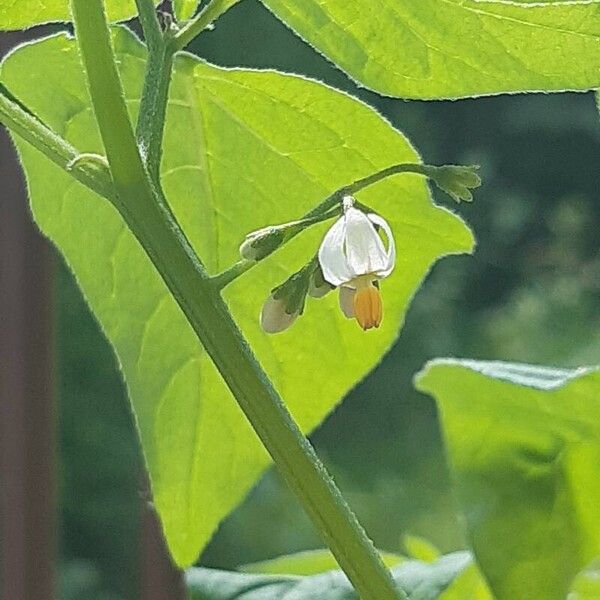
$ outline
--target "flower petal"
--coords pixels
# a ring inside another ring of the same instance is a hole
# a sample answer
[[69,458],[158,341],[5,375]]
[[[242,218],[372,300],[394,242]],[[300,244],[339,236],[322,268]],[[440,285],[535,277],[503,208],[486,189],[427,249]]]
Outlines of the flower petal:
[[260,322],[262,328],[265,332],[270,334],[282,332],[292,325],[298,316],[298,312],[288,314],[285,310],[285,302],[282,300],[277,300],[270,295],[265,302],[261,311]]
[[345,283],[353,278],[353,273],[349,270],[344,250],[346,234],[346,222],[345,217],[340,217],[327,232],[319,248],[318,257],[323,274],[324,279],[336,287]]
[[339,288],[339,304],[343,314],[350,319],[355,317],[354,309],[354,297],[357,290],[343,286]]
[[345,252],[348,266],[354,277],[379,272],[387,269],[389,260],[387,251],[370,218],[360,210],[351,207],[345,211],[346,224],[345,245]]
[[378,270],[376,273],[378,277],[383,278],[390,275],[395,265],[396,257],[396,250],[394,238],[390,227],[386,220],[375,214],[371,213],[367,216],[373,223],[381,227],[384,231],[386,235],[388,243],[388,248],[386,254],[386,263],[383,269]]

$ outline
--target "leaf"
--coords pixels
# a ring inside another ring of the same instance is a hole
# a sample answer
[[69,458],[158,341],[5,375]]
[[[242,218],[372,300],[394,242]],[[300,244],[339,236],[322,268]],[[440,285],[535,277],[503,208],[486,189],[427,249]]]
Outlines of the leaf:
[[[249,573],[255,573],[277,575],[313,575],[338,568],[337,562],[329,550],[311,550],[279,557],[261,562],[244,565],[239,570]],[[398,555],[382,552],[381,557],[385,565],[389,567],[395,566],[405,559]]]
[[588,90],[600,86],[600,4],[593,2],[520,5],[514,2],[465,0],[388,0],[383,2],[335,0],[262,0],[264,4],[303,38],[360,84],[385,95],[422,99],[455,98],[520,91]]
[[[303,577],[297,576],[245,574],[201,568],[194,568],[187,571],[186,577],[192,600],[280,600],[284,598],[291,600],[358,600],[358,597],[344,574],[338,570]],[[457,552],[443,557],[431,564],[411,560],[404,562],[391,571],[397,584],[412,600],[434,600],[447,597],[443,592],[454,585],[459,585],[462,589],[461,600],[472,600],[468,588],[460,582],[462,574],[470,569],[472,563],[470,555],[466,552]]]
[[599,395],[600,371],[593,369],[566,370],[505,363],[445,359],[431,362],[417,378],[417,388],[435,396],[439,406],[460,505],[466,520],[476,557],[497,598],[515,600],[537,598],[563,600],[576,573],[600,553],[600,481],[597,474],[600,457],[600,400]]
[[199,0],[173,0],[173,5],[176,18],[180,22],[190,19],[194,14],[199,4]]
[[[0,0],[0,30],[12,30],[25,29],[40,24],[54,22],[72,21],[69,5],[69,0],[24,0]],[[105,5],[109,17],[113,22],[130,18],[137,14],[134,0],[106,0]]]
[[[85,189],[26,145],[19,144],[37,224],[62,251],[102,328],[116,350],[132,402],[152,482],[154,498],[171,551],[179,565],[191,565],[220,522],[237,505],[269,463],[269,459],[160,278],[111,205]],[[409,143],[371,108],[346,95],[304,78],[272,72],[222,69],[185,55],[177,59],[166,130],[162,176],[167,197],[190,240],[213,274],[238,260],[238,245],[251,230],[297,218],[336,188],[389,164],[418,159]],[[358,197],[388,217],[396,237],[399,258],[395,274],[382,283],[386,314],[381,328],[368,336],[340,313],[336,294],[308,302],[306,312],[290,330],[274,337],[263,334],[257,321],[261,306],[271,289],[313,257],[325,226],[306,232],[229,287],[224,296],[253,348],[304,431],[311,431],[378,362],[396,338],[408,304],[432,263],[444,254],[470,251],[473,242],[471,233],[455,215],[432,204],[425,183],[414,175],[381,182]],[[5,61],[1,79],[14,94],[83,152],[101,151],[75,43],[63,33],[20,49]],[[117,28],[114,41],[131,111],[137,111],[144,70],[144,48],[125,28]]]
[[403,538],[403,545],[406,550],[408,555],[412,558],[420,560],[424,562],[433,562],[440,557],[440,552],[435,546],[428,541],[420,537],[411,535],[405,535]]
[[[180,22],[191,19],[194,15],[202,0],[174,0],[174,9],[177,20]],[[219,0],[218,7],[219,17],[241,0]],[[203,8],[203,10],[208,7],[207,3]]]

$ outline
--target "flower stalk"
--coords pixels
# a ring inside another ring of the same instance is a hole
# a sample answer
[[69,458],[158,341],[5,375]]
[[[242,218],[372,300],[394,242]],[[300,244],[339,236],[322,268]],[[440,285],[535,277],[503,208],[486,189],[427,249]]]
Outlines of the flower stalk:
[[[309,225],[315,224],[310,220],[326,214],[337,207],[341,209],[344,197],[353,195],[370,186],[392,176],[407,173],[417,174],[432,180],[441,190],[449,194],[458,202],[461,198],[468,201],[472,198],[469,190],[477,187],[482,183],[476,172],[478,166],[465,166],[445,165],[439,166],[417,163],[399,163],[388,167],[341,187],[328,196],[313,209],[305,214],[302,218]],[[256,260],[251,260],[244,258],[211,278],[216,289],[223,289],[239,277],[256,266]],[[359,202],[355,202],[356,207],[366,212],[375,212]],[[295,236],[292,235],[276,247],[273,252],[279,249]]]

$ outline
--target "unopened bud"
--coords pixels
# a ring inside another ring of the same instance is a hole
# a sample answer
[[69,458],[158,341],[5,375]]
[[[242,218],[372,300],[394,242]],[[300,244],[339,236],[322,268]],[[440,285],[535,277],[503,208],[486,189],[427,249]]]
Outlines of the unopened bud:
[[286,301],[283,299],[276,299],[271,295],[265,302],[262,309],[260,317],[260,323],[263,330],[267,333],[272,334],[282,332],[292,325],[299,315],[299,312],[288,313],[286,310]]
[[289,327],[304,310],[308,286],[309,274],[307,266],[290,277],[282,284],[274,289],[269,297],[265,302],[262,309],[260,322],[264,331],[268,333],[277,333],[283,331]]
[[334,286],[324,279],[323,273],[319,264],[317,266],[310,277],[308,291],[308,295],[314,298],[321,298],[334,289]]
[[284,232],[281,228],[273,227],[268,227],[252,232],[246,236],[246,238],[239,248],[240,254],[244,259],[256,261],[261,260],[273,252],[281,245],[284,240]]
[[433,167],[430,176],[439,188],[451,196],[456,202],[465,201],[470,202],[473,198],[472,194],[470,190],[481,186],[481,180],[477,172],[478,166],[469,166],[445,165],[438,167]]

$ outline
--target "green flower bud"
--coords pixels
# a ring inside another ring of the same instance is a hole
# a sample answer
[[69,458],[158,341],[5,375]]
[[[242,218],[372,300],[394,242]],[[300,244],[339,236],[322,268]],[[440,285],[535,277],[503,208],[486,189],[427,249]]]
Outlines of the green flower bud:
[[260,319],[260,323],[263,330],[267,333],[272,334],[282,332],[291,326],[299,316],[299,312],[287,313],[285,300],[279,299],[275,299],[272,294],[265,302],[262,308]]
[[283,331],[293,324],[297,317],[303,313],[309,285],[311,261],[308,265],[287,279],[284,283],[272,290],[271,294],[264,303],[260,320],[263,330],[268,333],[277,333]]
[[283,300],[285,303],[285,309],[288,314],[298,313],[302,314],[304,310],[305,302],[309,284],[309,274],[305,267],[290,277],[282,284],[272,291],[272,296],[277,300]]
[[456,202],[465,201],[470,202],[473,198],[472,194],[470,190],[481,186],[481,180],[477,172],[478,166],[469,166],[446,165],[438,167],[431,167],[430,177],[440,189],[450,195]]
[[263,259],[277,249],[282,244],[285,235],[283,229],[276,227],[267,227],[248,234],[246,238],[239,248],[240,254],[244,259],[258,261]]
[[319,298],[323,297],[335,288],[334,286],[324,279],[323,272],[319,264],[317,265],[309,280],[308,295],[314,298]]

